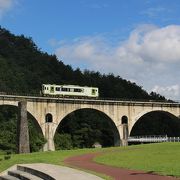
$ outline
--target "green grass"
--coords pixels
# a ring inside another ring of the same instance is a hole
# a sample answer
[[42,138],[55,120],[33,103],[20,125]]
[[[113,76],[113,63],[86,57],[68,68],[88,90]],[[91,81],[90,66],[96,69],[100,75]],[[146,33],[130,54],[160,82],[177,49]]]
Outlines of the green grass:
[[[0,172],[1,172],[7,169],[15,164],[36,163],[46,163],[60,165],[64,165],[64,159],[69,158],[67,157],[79,155],[87,153],[91,153],[99,151],[104,151],[104,149],[78,149],[76,150],[66,150],[54,151],[42,152],[27,154],[13,154],[11,155],[11,159],[7,160],[4,160],[4,159],[4,155],[0,154],[0,159],[3,159],[3,160],[0,160]],[[98,173],[90,172],[105,179],[110,180],[111,178],[107,176]],[[86,171],[89,172],[91,171]]]
[[[77,150],[68,150],[54,151],[42,152],[27,154],[13,154],[11,155],[11,159],[7,160],[4,160],[0,161],[0,172],[1,172],[6,169],[15,164],[28,163],[47,163],[60,165],[64,165],[63,160],[68,157],[82,154],[87,153],[94,152],[97,150],[93,149],[81,149]],[[0,155],[0,159],[4,159],[4,156],[2,155]]]
[[[0,172],[1,172],[15,164],[28,163],[47,163],[59,165],[64,165],[63,161],[65,158],[82,154],[96,152],[100,151],[104,154],[95,158],[95,161],[105,164],[113,166],[146,171],[153,171],[165,175],[177,176],[180,177],[180,143],[162,143],[158,144],[154,144],[140,145],[125,147],[104,148],[100,149],[87,149],[69,150],[65,150],[50,152],[43,152],[27,154],[12,154],[10,160],[4,160],[4,155],[0,154],[0,159],[3,159],[0,162]],[[106,176],[100,176],[106,179],[111,179]]]
[[139,145],[134,146],[124,147],[117,148],[111,151],[95,158],[95,161],[101,163],[117,167],[121,167],[131,169],[142,170],[147,172],[148,171],[152,171],[158,173],[158,174],[175,176],[180,177],[180,143],[161,143],[157,144],[153,144]]

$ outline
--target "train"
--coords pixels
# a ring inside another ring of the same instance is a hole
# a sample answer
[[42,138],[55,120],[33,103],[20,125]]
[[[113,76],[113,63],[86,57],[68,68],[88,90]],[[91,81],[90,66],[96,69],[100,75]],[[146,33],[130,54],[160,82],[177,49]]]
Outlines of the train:
[[99,92],[98,87],[79,86],[77,85],[65,85],[47,84],[42,84],[42,90],[41,92],[43,96],[47,96],[64,97],[81,97],[98,98],[99,96]]

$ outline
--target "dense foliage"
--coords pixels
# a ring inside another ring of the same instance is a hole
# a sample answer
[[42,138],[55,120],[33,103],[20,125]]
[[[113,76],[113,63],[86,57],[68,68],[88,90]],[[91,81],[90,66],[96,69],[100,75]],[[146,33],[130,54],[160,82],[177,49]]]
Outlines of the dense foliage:
[[[68,150],[68,147],[78,148],[91,147],[96,143],[98,143],[104,147],[113,146],[114,146],[115,140],[119,138],[120,137],[116,137],[116,130],[115,126],[109,118],[102,113],[99,112],[94,110],[89,109],[85,109],[83,110],[79,110],[72,113],[65,118],[63,120],[60,124],[58,131],[55,136],[56,146],[57,144],[57,149],[62,149],[63,146],[58,146],[58,142],[60,143],[62,140],[65,144],[64,139],[71,138],[71,141],[67,141],[71,144],[66,145]],[[61,137],[58,135],[61,134]],[[67,138],[67,134],[69,135]]]
[[[0,149],[3,150],[11,150],[12,152],[16,152],[17,148],[16,147],[16,141],[17,135],[16,137],[17,131],[17,108],[9,106],[2,106],[0,109]],[[30,144],[30,148],[31,152],[38,151],[42,149],[44,143],[46,142],[42,134],[38,129],[31,116],[28,113],[29,132]]]
[[[0,28],[0,93],[23,93],[27,94],[32,93],[39,95],[41,88],[41,84],[45,83],[64,84],[70,84],[90,86],[95,86],[99,88],[100,96],[101,97],[135,99],[165,100],[166,99],[162,96],[153,92],[149,94],[139,86],[136,84],[121,78],[120,76],[115,76],[112,74],[101,74],[98,72],[90,71],[86,70],[82,72],[80,69],[73,70],[71,66],[66,65],[54,55],[49,55],[38,48],[31,38],[24,37],[24,35],[16,36],[11,33],[6,29]],[[57,149],[64,148],[70,149],[76,147],[91,147],[94,142],[96,141],[100,143],[104,146],[109,146],[113,144],[114,139],[114,135],[112,131],[112,126],[107,119],[103,120],[98,113],[90,113],[85,111],[82,113],[74,113],[75,115],[68,117],[68,120],[64,121],[57,131],[62,134],[56,134],[55,139]],[[2,112],[0,115],[0,120],[1,124],[0,129],[0,148],[15,150],[16,118],[16,114],[9,112],[8,115],[8,122],[6,117]],[[35,151],[41,147],[44,142],[43,138],[37,136],[35,132],[31,133],[30,129],[31,143],[31,150]]]
[[166,135],[169,137],[180,137],[180,122],[178,118],[174,116],[172,116],[168,113],[164,113],[159,111],[155,111],[146,114],[139,119],[136,123],[132,130],[130,135],[133,136],[142,135],[146,134],[147,135]]
[[[39,93],[42,83],[69,84],[74,84],[90,86],[95,86],[99,87],[101,97],[121,98],[146,99],[157,99],[156,93],[149,94],[139,86],[124,79],[119,76],[115,76],[112,74],[106,75],[91,71],[86,70],[83,72],[78,69],[74,70],[68,65],[64,65],[62,61],[57,60],[56,55],[49,55],[39,50],[37,46],[34,43],[31,38],[27,38],[23,35],[19,36],[12,35],[7,29],[0,28],[0,91],[11,92],[35,93]],[[158,99],[166,99],[159,95]]]

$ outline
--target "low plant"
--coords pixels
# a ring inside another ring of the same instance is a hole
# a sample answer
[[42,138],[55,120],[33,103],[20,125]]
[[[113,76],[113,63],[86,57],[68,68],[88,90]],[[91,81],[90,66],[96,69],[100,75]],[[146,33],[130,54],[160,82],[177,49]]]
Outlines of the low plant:
[[12,157],[9,155],[5,155],[4,158],[4,160],[8,160]]

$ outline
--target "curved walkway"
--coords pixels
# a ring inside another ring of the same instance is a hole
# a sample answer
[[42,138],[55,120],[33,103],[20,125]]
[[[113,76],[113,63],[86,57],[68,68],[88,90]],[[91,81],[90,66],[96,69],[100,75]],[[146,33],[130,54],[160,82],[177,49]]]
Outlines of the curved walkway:
[[101,153],[90,153],[92,154],[88,154],[72,157],[65,159],[64,163],[72,167],[76,167],[87,170],[93,171],[99,173],[104,174],[113,178],[113,179],[120,180],[176,180],[178,179],[173,177],[167,176],[162,176],[155,174],[154,174],[151,172],[146,172],[133,170],[129,170],[121,168],[118,168],[101,164],[99,164],[93,161],[93,157],[94,158],[99,155],[101,155]]

